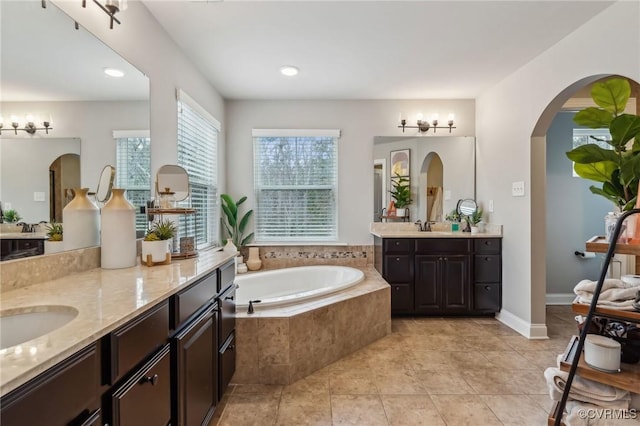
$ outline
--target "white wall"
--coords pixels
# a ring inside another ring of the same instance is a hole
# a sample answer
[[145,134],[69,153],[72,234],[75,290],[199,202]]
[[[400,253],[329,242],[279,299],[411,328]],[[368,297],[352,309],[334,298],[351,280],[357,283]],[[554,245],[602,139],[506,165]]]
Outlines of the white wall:
[[[475,108],[473,100],[373,101],[228,101],[227,105],[228,187],[228,191],[235,199],[246,194],[248,208],[254,207],[253,184],[253,148],[251,134],[252,128],[335,128],[343,130],[339,143],[339,201],[339,242],[353,244],[372,244],[372,239],[369,230],[372,215],[373,195],[373,142],[375,136],[403,136],[402,130],[397,128],[400,111],[405,116],[421,110],[425,113],[436,112],[445,117],[451,112],[455,114],[457,125],[450,135],[461,136],[473,136],[475,132],[474,118]],[[405,137],[415,135],[416,129],[406,129]]]
[[[616,3],[513,74],[477,98],[476,128],[477,142],[477,194],[480,199],[492,199],[495,203],[495,211],[492,215],[492,221],[504,224],[503,255],[503,311],[499,317],[527,335],[546,335],[545,321],[544,226],[544,196],[540,201],[536,194],[544,187],[544,150],[532,145],[531,140],[538,121],[549,104],[562,92],[561,99],[555,100],[561,104],[572,94],[564,90],[578,81],[595,75],[618,74],[638,80],[640,76],[640,2],[621,2]],[[511,198],[511,182],[525,180],[526,197]],[[548,124],[538,129],[536,144],[544,139]]]
[[[86,9],[81,7],[81,1],[50,0],[57,6],[149,77],[150,83],[151,168],[154,176],[158,168],[164,164],[175,164],[177,160],[176,140],[177,130],[176,87],[182,89],[221,122],[225,122],[223,99],[216,90],[188,59],[140,1],[129,1],[127,10],[118,14],[122,24],[114,24],[114,29],[110,30],[107,16],[88,0]],[[221,188],[225,188],[225,161],[219,161],[218,182]],[[225,137],[223,128],[219,137],[219,158],[225,159]]]

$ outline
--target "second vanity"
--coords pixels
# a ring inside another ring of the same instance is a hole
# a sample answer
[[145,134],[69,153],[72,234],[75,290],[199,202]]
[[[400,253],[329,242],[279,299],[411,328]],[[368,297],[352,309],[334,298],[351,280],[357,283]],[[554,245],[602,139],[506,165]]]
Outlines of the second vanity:
[[374,265],[376,269],[391,286],[391,313],[395,315],[482,315],[493,314],[501,310],[501,234],[499,227],[486,233],[472,235],[464,232],[432,232],[416,231],[407,226],[376,224],[371,231],[374,236]]
[[75,317],[65,325],[39,337],[0,350],[2,408],[0,414],[3,425],[41,424],[64,425],[183,425],[208,423],[235,370],[235,278],[233,257],[223,252],[201,252],[198,258],[150,268],[142,266],[118,270],[93,269],[52,281],[11,290],[2,294],[2,314],[57,311],[74,313]]

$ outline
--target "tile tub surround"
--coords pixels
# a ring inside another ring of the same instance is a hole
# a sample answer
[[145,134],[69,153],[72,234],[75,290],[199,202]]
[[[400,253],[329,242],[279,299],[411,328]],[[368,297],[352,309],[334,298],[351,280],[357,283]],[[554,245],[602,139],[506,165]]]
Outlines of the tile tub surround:
[[226,252],[209,250],[200,252],[197,258],[172,262],[168,265],[149,267],[138,265],[131,268],[112,270],[93,269],[53,280],[19,288],[2,293],[1,307],[3,311],[38,306],[69,306],[79,311],[78,316],[67,324],[50,333],[20,345],[0,350],[0,397],[91,343],[95,341],[189,285],[203,275],[233,258]]
[[[298,266],[319,265],[329,265],[350,266],[358,268],[362,268],[373,265],[373,245],[332,245],[316,246],[312,245],[304,246],[284,245],[286,246],[259,246],[259,253],[262,264],[262,270],[269,269],[278,269]],[[242,253],[245,259],[248,259],[248,248],[245,247]]]
[[236,371],[232,383],[286,385],[301,379],[326,366],[391,333],[390,300],[390,287],[373,268],[361,268],[365,273],[364,281],[344,291],[301,304],[264,310],[256,309],[255,313],[250,315],[245,312],[238,312],[236,318],[236,346],[237,350]]

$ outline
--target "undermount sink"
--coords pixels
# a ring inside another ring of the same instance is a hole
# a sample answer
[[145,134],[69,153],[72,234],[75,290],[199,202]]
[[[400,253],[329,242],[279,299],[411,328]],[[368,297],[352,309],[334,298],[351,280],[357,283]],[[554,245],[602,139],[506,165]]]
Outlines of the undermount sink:
[[78,311],[74,308],[69,306],[33,306],[23,308],[0,311],[0,349],[3,349],[18,345],[49,333],[63,326],[71,321],[78,315]]

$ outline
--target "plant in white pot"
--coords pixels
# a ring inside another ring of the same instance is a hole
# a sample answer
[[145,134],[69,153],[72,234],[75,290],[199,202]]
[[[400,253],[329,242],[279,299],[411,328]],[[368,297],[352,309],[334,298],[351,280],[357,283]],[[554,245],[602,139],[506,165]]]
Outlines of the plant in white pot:
[[478,234],[480,231],[478,225],[482,220],[483,212],[482,208],[477,208],[473,213],[464,216],[464,218],[470,228],[471,234]]
[[392,190],[388,192],[390,192],[395,204],[396,210],[396,216],[401,217],[406,217],[406,208],[410,205],[412,201],[410,189],[409,178],[397,175],[396,175],[392,181]]
[[51,254],[60,252],[64,251],[63,232],[63,225],[54,220],[45,226],[46,234],[48,238],[45,242],[45,254]]
[[142,241],[142,261],[148,264],[151,262],[155,263],[159,262],[163,262],[170,259],[169,243],[177,231],[173,222],[167,219],[164,219],[157,222],[154,222]]

